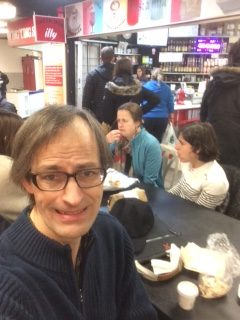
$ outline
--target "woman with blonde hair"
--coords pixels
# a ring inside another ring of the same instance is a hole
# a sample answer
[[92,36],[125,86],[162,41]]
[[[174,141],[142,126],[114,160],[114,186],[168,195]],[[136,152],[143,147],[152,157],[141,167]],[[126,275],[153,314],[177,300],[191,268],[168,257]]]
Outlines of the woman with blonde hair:
[[155,68],[152,72],[152,80],[151,80],[144,84],[144,88],[149,90],[158,95],[160,99],[160,103],[159,103],[147,113],[143,116],[145,128],[161,142],[162,138],[167,126],[169,121],[173,121],[174,109],[174,100],[169,86],[164,83],[162,70],[159,68]]

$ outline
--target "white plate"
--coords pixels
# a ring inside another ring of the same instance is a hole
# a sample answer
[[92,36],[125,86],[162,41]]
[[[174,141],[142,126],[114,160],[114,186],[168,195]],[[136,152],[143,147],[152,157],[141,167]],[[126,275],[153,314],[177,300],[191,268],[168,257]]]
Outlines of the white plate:
[[112,191],[121,189],[125,189],[129,187],[135,183],[139,181],[138,179],[129,177],[120,172],[116,171],[115,169],[109,168],[107,171],[107,175],[104,181],[103,186],[104,191]]

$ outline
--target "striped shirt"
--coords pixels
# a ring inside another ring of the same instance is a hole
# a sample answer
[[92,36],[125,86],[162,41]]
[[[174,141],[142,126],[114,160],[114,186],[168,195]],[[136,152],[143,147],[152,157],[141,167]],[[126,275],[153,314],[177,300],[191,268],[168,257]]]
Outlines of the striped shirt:
[[226,197],[229,188],[229,184],[223,168],[215,160],[206,163],[198,168],[192,168],[191,163],[182,163],[182,176],[179,181],[174,187],[169,190],[170,193],[177,195],[183,198],[194,202],[205,207],[214,209],[222,203]]

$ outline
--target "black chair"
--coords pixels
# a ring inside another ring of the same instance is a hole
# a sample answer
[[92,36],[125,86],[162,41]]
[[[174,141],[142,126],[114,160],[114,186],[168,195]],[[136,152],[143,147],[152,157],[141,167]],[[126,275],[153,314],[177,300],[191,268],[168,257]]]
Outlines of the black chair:
[[227,178],[229,182],[229,195],[228,200],[226,204],[226,206],[223,211],[224,214],[240,220],[240,168],[230,165],[221,165],[223,168],[226,174]]

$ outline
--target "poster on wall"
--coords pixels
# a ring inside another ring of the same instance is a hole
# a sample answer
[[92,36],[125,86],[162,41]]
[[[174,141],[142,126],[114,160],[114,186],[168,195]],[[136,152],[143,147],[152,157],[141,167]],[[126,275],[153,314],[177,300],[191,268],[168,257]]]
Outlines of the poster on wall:
[[234,9],[230,10],[231,14],[240,14],[240,0],[117,0],[86,0],[82,2],[70,5],[65,7],[65,12],[67,31],[67,37],[71,37],[86,36],[94,34],[110,33],[115,32],[129,32],[134,30],[165,26],[177,23],[183,21],[194,22],[196,23],[202,20],[225,16],[228,9],[227,3],[229,3],[229,9],[232,5]]
[[201,13],[201,10],[202,0],[172,0],[171,22],[183,21],[188,20],[193,20],[200,17]]
[[103,0],[88,0],[83,2],[83,6],[82,9],[84,13],[83,26],[83,30],[82,34],[84,35],[88,35],[102,32],[102,24],[103,4]]
[[125,29],[126,31],[127,25],[127,0],[117,1],[108,0],[104,0],[103,5],[103,31],[106,32],[113,32],[117,30]]
[[171,0],[142,0],[141,2],[139,14],[139,22],[138,26],[153,26],[167,24],[170,22],[171,10]]
[[45,89],[46,101],[50,104],[63,104],[64,100],[63,85],[63,69],[62,65],[47,65],[44,67],[45,83]]
[[77,4],[66,6],[65,9],[66,29],[66,34],[68,38],[73,37],[77,37],[83,35],[83,27],[82,8],[83,3],[75,3]]

